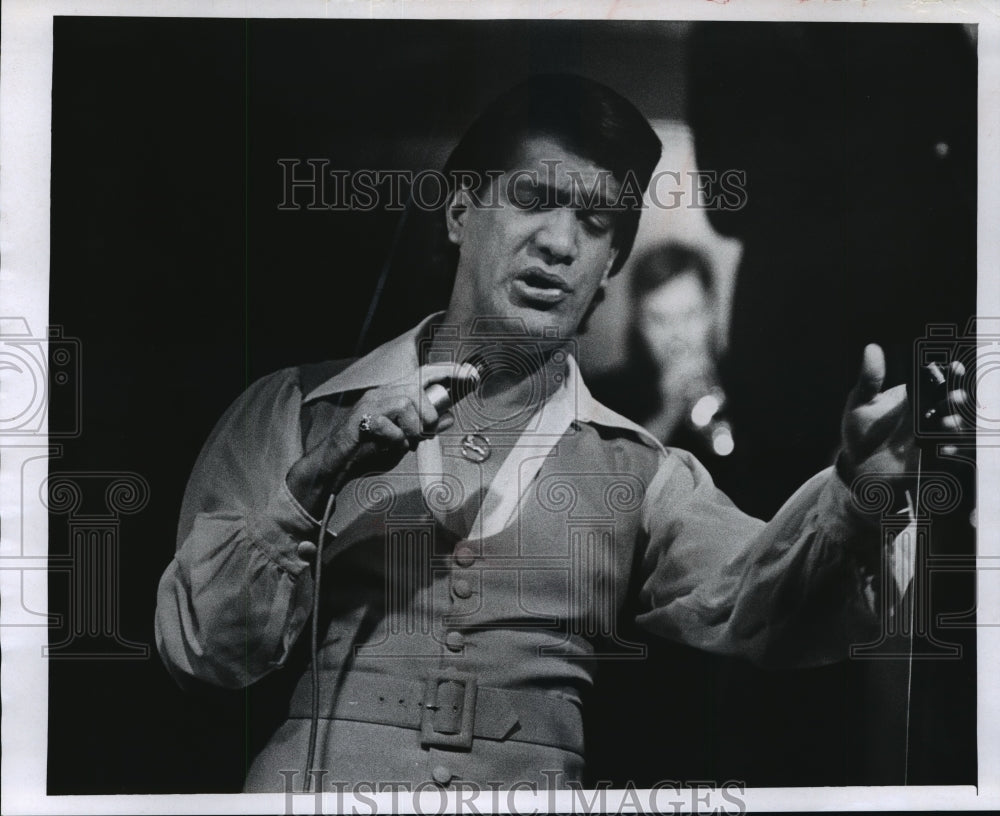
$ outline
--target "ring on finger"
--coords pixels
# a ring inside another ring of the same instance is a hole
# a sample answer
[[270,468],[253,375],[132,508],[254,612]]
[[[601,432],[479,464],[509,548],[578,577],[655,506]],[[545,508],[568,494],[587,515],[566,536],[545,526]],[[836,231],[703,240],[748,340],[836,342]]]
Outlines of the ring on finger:
[[359,431],[362,436],[367,436],[372,434],[374,417],[370,414],[367,413],[362,416],[358,426]]

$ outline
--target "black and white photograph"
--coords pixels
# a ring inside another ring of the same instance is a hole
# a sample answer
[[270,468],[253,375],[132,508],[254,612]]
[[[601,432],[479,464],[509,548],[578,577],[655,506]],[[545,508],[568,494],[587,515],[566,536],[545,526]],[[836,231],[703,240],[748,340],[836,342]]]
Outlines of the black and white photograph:
[[346,3],[52,3],[5,3],[0,81],[0,213],[2,217],[0,450],[3,808],[6,813],[197,812],[369,813],[716,812],[998,807],[996,669],[1000,666],[996,483],[998,300],[1000,5],[957,2],[916,13],[905,3],[678,3],[675,12],[641,3],[363,6]]

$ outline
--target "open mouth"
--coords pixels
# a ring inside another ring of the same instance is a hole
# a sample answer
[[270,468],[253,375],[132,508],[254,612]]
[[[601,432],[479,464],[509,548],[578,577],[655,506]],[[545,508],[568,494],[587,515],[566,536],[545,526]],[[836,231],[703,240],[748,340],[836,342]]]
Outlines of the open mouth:
[[515,291],[525,300],[538,304],[551,306],[565,299],[572,289],[564,279],[557,275],[537,267],[533,267],[519,273],[514,280]]

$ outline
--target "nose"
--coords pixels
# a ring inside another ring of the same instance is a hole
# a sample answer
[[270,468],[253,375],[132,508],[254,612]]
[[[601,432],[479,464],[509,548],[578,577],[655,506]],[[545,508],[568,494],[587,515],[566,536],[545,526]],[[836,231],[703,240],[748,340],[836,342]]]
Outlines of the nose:
[[578,235],[579,225],[574,211],[567,207],[558,207],[541,214],[542,219],[534,236],[534,243],[543,256],[545,261],[553,265],[573,263],[578,254]]

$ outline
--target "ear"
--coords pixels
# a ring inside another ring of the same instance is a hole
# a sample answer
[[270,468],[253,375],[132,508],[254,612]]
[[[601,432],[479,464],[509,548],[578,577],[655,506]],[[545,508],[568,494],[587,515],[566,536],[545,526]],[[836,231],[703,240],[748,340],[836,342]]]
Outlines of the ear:
[[445,215],[448,237],[451,242],[457,246],[461,246],[466,218],[471,202],[471,195],[467,187],[460,187],[453,192],[450,197],[445,209]]

